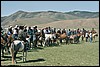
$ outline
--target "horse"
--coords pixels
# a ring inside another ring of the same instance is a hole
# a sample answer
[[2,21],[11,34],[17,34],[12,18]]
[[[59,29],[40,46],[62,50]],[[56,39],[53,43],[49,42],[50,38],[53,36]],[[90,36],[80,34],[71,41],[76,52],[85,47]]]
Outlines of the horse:
[[[51,33],[49,34],[45,34],[45,39],[44,44],[45,46],[49,46],[55,42],[56,40],[56,34]],[[58,42],[57,43],[58,45]]]
[[94,43],[95,41],[95,37],[99,36],[98,35],[97,33],[93,33],[92,35],[92,39]]
[[1,44],[2,56],[4,56],[4,50],[6,50],[8,54],[9,52],[10,54],[8,42],[8,37],[6,33],[3,33],[5,34],[1,36]]
[[[16,63],[17,61],[16,60],[16,56],[19,51],[22,51],[23,53],[23,63],[25,59],[26,62],[26,60],[27,52],[25,42],[20,40],[14,40],[11,44],[10,48],[11,50],[12,60],[12,64]],[[24,57],[24,52],[26,52],[25,55]]]
[[67,45],[68,43],[69,45],[69,38],[66,33],[60,34],[61,33],[56,33],[56,37],[58,38],[58,41],[59,39],[61,44],[63,39],[64,40],[65,40]]
[[33,36],[34,43],[36,46],[37,47],[40,45],[44,47],[44,40],[45,42],[44,38],[45,39],[42,32],[38,32],[34,34],[36,35]]
[[80,33],[76,33],[78,34],[72,35],[69,37],[70,43],[78,43],[79,41],[79,39],[82,34]]
[[1,46],[2,56],[4,56],[4,52],[5,44],[6,44],[5,40],[1,37]]

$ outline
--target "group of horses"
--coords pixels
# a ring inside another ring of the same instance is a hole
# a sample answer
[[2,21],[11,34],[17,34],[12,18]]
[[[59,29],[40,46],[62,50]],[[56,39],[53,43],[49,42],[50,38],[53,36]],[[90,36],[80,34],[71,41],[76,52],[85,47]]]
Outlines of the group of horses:
[[[60,45],[64,40],[66,44],[79,43],[79,40],[82,35],[83,35],[85,34],[81,32],[74,35],[69,36],[65,33],[61,34],[62,33],[56,33],[58,32],[54,33],[45,34],[41,32],[37,32],[35,35],[34,37],[33,35],[33,44],[30,43],[30,40],[28,36],[26,39],[28,41],[25,42],[21,40],[17,39],[18,40],[14,40],[14,37],[13,39],[12,34],[8,36],[7,37],[7,33],[3,34],[5,35],[1,37],[1,44],[2,56],[4,56],[4,50],[6,50],[9,54],[11,51],[12,57],[12,64],[16,63],[16,53],[17,55],[18,51],[22,51],[23,52],[23,56],[27,57],[25,56],[27,56],[27,47],[30,48],[32,48],[28,46],[35,44],[36,44],[37,47],[40,45],[44,47],[45,46],[49,46],[54,43],[57,43],[55,44]],[[93,35],[94,39],[96,35],[97,36],[98,35],[94,33]],[[26,62],[26,58],[25,59]]]

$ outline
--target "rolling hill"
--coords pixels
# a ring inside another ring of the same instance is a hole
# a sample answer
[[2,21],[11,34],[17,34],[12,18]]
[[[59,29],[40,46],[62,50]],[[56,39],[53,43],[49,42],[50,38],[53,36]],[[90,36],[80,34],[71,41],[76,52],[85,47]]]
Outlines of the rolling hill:
[[90,28],[94,27],[95,28],[99,28],[99,18],[91,18],[87,19],[79,19],[69,20],[65,20],[57,21],[45,24],[40,24],[37,26],[43,28],[48,26],[58,28],[84,28],[82,27],[86,28]]
[[25,25],[25,24],[29,26],[41,24],[46,24],[51,23],[57,21],[62,21],[66,20],[64,21],[68,20],[81,19],[94,18],[98,18],[99,16],[99,12],[94,12],[80,11],[66,12],[62,13],[64,12],[51,11],[47,11],[33,12],[18,11],[8,16],[2,17],[1,18],[1,25],[4,26],[15,25],[16,24],[21,25]]

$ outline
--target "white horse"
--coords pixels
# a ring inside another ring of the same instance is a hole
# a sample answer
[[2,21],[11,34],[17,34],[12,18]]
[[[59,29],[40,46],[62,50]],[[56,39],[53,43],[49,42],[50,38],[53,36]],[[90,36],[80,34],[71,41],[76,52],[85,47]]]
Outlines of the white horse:
[[[18,51],[22,51],[23,53],[23,60],[24,62],[24,58],[26,62],[27,50],[26,52],[25,50],[26,46],[25,47],[25,42],[23,41],[18,40],[14,40],[11,44],[11,48],[12,60],[12,64],[16,63],[16,55]],[[24,55],[24,50],[26,53],[25,52],[25,57]]]
[[53,44],[52,43],[54,39],[55,38],[56,38],[55,34],[45,34],[45,40],[44,44],[47,45]]
[[99,35],[97,33],[93,33],[92,36],[93,42],[95,42],[95,37]]

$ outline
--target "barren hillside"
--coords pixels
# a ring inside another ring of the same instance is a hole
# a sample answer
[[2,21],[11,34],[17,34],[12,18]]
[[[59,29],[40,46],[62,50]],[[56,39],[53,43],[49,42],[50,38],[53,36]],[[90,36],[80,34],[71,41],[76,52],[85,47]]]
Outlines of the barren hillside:
[[[45,24],[42,24],[38,25],[38,27],[43,28],[50,26],[50,27],[61,28],[65,28],[67,29],[72,28],[70,29],[77,28],[75,29],[79,28],[83,29],[81,28],[91,29],[92,28],[99,29],[99,18],[92,18],[88,19],[82,19],[68,20],[58,21]],[[99,31],[99,30],[98,29],[98,31]]]

